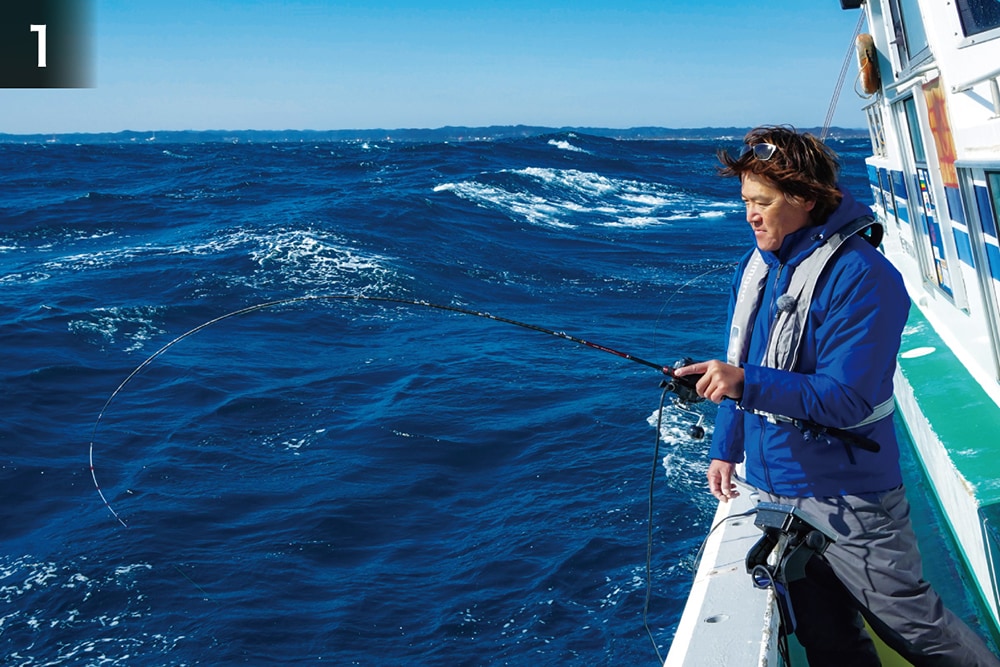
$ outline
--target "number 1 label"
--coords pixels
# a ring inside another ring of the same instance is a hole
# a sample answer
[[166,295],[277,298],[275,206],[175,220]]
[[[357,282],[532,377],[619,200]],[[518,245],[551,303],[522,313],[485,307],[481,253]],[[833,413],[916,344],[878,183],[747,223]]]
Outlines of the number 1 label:
[[0,88],[86,88],[92,86],[94,52],[92,44],[93,8],[100,0],[0,0]]
[[43,68],[47,66],[46,61],[46,25],[30,25],[30,31],[38,34],[38,67]]

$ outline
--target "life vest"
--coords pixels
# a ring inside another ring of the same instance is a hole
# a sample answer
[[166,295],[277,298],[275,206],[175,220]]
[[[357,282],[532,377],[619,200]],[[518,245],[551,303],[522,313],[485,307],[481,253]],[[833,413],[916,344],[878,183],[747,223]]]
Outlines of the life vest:
[[[863,234],[863,238],[877,247],[882,237],[882,226],[869,216],[863,216],[849,223],[836,232],[823,239],[823,243],[795,267],[786,293],[777,298],[778,313],[769,335],[765,356],[760,365],[781,370],[795,371],[797,364],[815,287],[825,268],[841,246],[850,237],[871,228],[870,236]],[[738,366],[746,361],[750,332],[768,274],[768,267],[758,248],[753,253],[743,273],[734,308],[727,352],[727,363]],[[852,429],[872,423],[888,416],[895,410],[892,396],[875,408],[871,415],[862,421],[846,428]],[[771,421],[796,422],[792,418],[754,410],[754,413],[766,417]]]

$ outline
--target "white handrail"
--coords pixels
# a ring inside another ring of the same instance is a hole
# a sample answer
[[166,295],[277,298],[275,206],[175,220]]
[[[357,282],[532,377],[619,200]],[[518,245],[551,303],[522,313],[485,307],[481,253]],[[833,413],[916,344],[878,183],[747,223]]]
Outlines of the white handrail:
[[964,84],[958,85],[952,87],[952,93],[958,93],[968,91],[977,84],[988,80],[1000,77],[1000,67],[988,73],[980,76],[973,80],[971,80]]
[[967,91],[973,88],[976,84],[987,81],[989,82],[993,105],[994,118],[1000,117],[1000,83],[998,83],[998,77],[1000,77],[1000,67],[991,72],[967,83],[959,86],[955,86],[951,89],[953,93],[959,93]]

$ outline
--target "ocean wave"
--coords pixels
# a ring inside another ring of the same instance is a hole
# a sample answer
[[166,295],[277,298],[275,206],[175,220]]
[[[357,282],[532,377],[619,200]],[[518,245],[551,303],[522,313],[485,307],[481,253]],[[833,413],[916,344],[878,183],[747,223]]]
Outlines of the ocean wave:
[[713,219],[725,217],[729,212],[721,210],[710,210],[708,211],[696,210],[677,213],[666,217],[665,220],[675,221],[686,220],[709,219]]
[[591,154],[591,152],[576,146],[565,140],[549,139],[548,144],[562,150]]
[[275,279],[285,284],[307,286],[315,290],[327,290],[331,288],[362,285],[368,290],[377,289],[392,284],[396,275],[389,257],[352,248],[340,236],[313,229],[284,229],[258,238],[249,255],[259,268],[258,280],[265,284]]
[[105,238],[115,236],[117,232],[110,230],[95,230],[77,227],[61,227],[57,228],[38,226],[4,236],[0,236],[0,255],[19,252],[44,251],[71,244],[93,241],[98,241]]
[[175,153],[169,150],[163,150],[162,154],[168,157],[185,160],[191,159],[191,156]]
[[[177,256],[231,258],[210,274],[189,272],[186,288],[194,296],[241,288],[270,291],[275,287],[300,289],[304,295],[335,292],[376,293],[396,284],[398,276],[390,258],[351,247],[337,235],[312,229],[281,229],[271,232],[256,230],[234,229],[209,239],[196,240],[175,245],[153,245],[131,246],[70,255],[44,262],[38,270],[19,272],[0,277],[0,283],[27,284],[44,282],[61,273],[92,273],[96,276],[107,271],[127,270],[134,275],[143,270],[159,273],[162,263],[177,261]],[[166,332],[160,325],[163,315],[161,306],[122,307],[99,307],[68,322],[69,331],[100,347],[112,347],[124,343],[126,352],[140,350],[152,339]],[[185,289],[185,280],[178,279],[176,285]]]
[[40,264],[40,268],[49,273],[64,272],[78,273],[89,270],[114,267],[129,263],[146,256],[158,256],[167,254],[160,248],[145,246],[117,248],[71,254],[47,260]]
[[46,281],[51,278],[51,274],[33,271],[27,272],[17,272],[0,276],[0,284],[14,284],[27,285]]
[[553,203],[542,197],[528,193],[511,192],[499,187],[469,181],[455,184],[450,183],[439,185],[434,188],[435,192],[449,191],[462,198],[473,202],[485,208],[497,209],[516,218],[522,218],[533,224],[546,225],[573,229],[577,226],[561,220],[562,212],[559,205]]
[[528,167],[482,175],[472,180],[436,185],[434,192],[449,192],[485,208],[501,211],[514,219],[522,219],[533,224],[572,229],[584,225],[629,228],[645,227],[666,224],[679,219],[723,216],[738,208],[735,204],[711,199],[685,192],[665,184],[607,177],[598,173],[569,169]]
[[662,220],[658,218],[646,216],[637,216],[633,217],[621,217],[614,221],[603,223],[603,227],[612,227],[638,229],[649,227],[657,226],[662,224]]
[[140,199],[140,197],[136,195],[95,191],[90,191],[80,196],[80,199],[94,201],[109,201],[113,202],[118,201],[134,201]]
[[704,477],[707,466],[707,460],[703,453],[704,447],[702,443],[710,441],[714,428],[710,419],[700,424],[705,430],[704,440],[694,440],[689,433],[689,429],[697,422],[699,413],[680,409],[676,406],[667,405],[663,409],[662,421],[659,410],[655,410],[647,419],[647,423],[654,428],[660,423],[659,435],[662,445],[661,449],[662,455],[661,464],[668,482],[675,490],[682,491],[687,495],[697,496],[703,492],[705,486]]
[[36,271],[22,272],[18,276],[37,282],[58,273],[73,273],[122,268],[134,268],[138,262],[148,262],[154,270],[160,260],[180,256],[247,259],[254,270],[247,272],[245,266],[234,267],[233,274],[217,273],[215,277],[230,284],[261,288],[278,284],[306,286],[321,291],[333,288],[353,288],[378,289],[391,283],[396,275],[390,258],[357,249],[335,234],[314,229],[283,228],[268,230],[235,228],[221,232],[209,238],[180,241],[176,244],[151,244],[126,246],[72,254],[43,261]]

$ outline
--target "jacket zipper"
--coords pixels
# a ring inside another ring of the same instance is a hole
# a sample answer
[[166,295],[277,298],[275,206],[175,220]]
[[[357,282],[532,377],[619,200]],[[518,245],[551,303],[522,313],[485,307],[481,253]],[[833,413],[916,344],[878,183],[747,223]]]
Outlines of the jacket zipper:
[[[773,279],[772,286],[771,302],[768,306],[767,319],[771,322],[768,329],[763,361],[761,360],[762,365],[766,360],[767,352],[770,347],[770,339],[774,335],[776,315],[771,315],[776,312],[776,308],[777,290],[784,264],[779,263]],[[759,432],[759,440],[758,445],[759,457],[765,480],[769,492],[774,493],[774,489],[771,480],[770,473],[765,456],[765,439],[766,425],[762,422],[766,421],[764,417],[758,416],[761,421]]]

